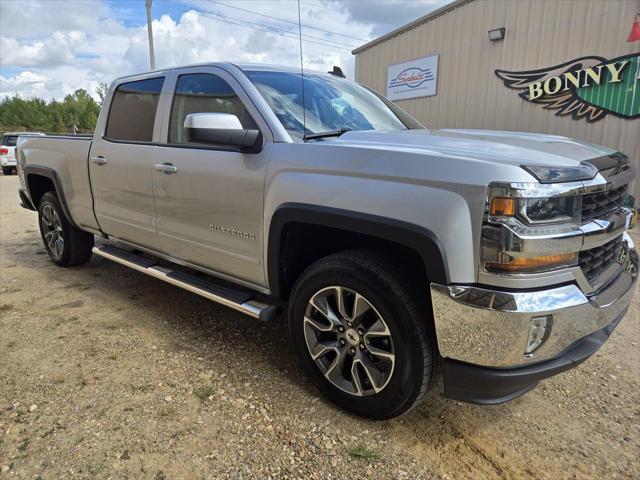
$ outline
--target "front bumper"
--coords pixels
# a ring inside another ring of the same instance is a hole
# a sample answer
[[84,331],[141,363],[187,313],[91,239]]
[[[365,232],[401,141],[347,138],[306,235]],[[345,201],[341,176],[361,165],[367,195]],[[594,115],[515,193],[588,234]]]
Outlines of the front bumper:
[[[581,342],[594,346],[591,336],[599,339],[623,317],[629,307],[638,275],[638,256],[628,235],[624,234],[624,254],[620,259],[622,270],[618,276],[598,291],[587,295],[574,283],[541,290],[506,291],[476,286],[445,285],[431,284],[431,291],[437,338],[440,353],[445,359],[445,395],[455,398],[484,403],[495,403],[513,398],[534,387],[538,380],[558,373],[576,364],[569,352]],[[533,317],[550,317],[550,328],[543,343],[531,354],[525,354]],[[476,383],[467,381],[469,376],[480,379],[485,378],[478,386],[486,385],[488,389],[484,396],[477,393],[466,397],[459,392]],[[580,360],[584,360],[604,343],[605,337],[594,350]],[[490,382],[485,379],[489,376],[494,379]],[[523,377],[513,383],[517,376]]]
[[540,380],[563,372],[580,364],[597,351],[605,342],[626,313],[626,309],[606,327],[585,337],[574,344],[558,357],[547,361],[523,367],[510,369],[501,369],[476,366],[448,359],[444,361],[443,370],[445,396],[452,399],[479,404],[496,404],[505,402],[518,397],[534,388]]

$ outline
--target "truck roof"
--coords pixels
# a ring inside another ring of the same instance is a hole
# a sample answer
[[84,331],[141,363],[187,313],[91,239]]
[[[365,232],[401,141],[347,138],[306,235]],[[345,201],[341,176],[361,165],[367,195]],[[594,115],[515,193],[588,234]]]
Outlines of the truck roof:
[[[135,73],[118,77],[114,80],[120,80],[132,77],[146,75],[152,73],[162,73],[178,69],[206,66],[225,67],[234,67],[240,69],[241,71],[250,70],[271,71],[293,73],[300,73],[300,68],[299,67],[254,63],[222,62],[205,62],[199,63],[173,66],[165,68]],[[326,72],[319,71],[304,68],[305,73],[312,73],[315,75],[330,75]]]
[[[272,71],[285,72],[298,73],[301,71],[299,66],[291,67],[293,66],[286,66],[266,64],[254,63],[228,63],[229,65],[233,65],[243,70],[249,70]],[[316,71],[309,69],[305,68],[305,72],[324,74],[325,72]]]
[[29,132],[24,131],[20,132],[3,132],[2,135],[27,135],[44,135],[44,133],[40,132]]

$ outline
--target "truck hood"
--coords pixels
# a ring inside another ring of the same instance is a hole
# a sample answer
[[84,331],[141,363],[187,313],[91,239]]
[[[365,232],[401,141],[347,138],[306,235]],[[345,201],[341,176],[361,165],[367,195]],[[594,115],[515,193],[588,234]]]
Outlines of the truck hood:
[[500,131],[451,129],[426,130],[407,130],[349,131],[333,141],[345,146],[401,151],[429,155],[470,158],[491,163],[514,165],[539,165],[563,167],[576,166],[582,161],[615,153],[612,149],[560,136],[531,133]]

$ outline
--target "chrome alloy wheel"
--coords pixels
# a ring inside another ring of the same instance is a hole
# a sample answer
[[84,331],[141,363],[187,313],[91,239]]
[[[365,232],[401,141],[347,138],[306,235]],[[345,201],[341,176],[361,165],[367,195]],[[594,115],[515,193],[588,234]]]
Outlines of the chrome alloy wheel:
[[42,210],[41,222],[44,239],[48,249],[56,258],[60,258],[62,256],[64,247],[64,240],[61,220],[53,207],[49,204],[45,204]]
[[304,319],[304,334],[308,351],[325,378],[336,387],[354,396],[365,396],[379,393],[388,383],[392,376],[395,363],[394,347],[390,331],[382,316],[364,296],[348,288],[337,286],[332,286],[320,290],[312,296],[307,306]]

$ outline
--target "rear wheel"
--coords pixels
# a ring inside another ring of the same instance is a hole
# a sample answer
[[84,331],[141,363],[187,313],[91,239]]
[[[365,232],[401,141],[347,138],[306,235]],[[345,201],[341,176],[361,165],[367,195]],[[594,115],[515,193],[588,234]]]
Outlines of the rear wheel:
[[2,171],[5,176],[11,175],[13,173],[14,169],[13,167],[2,167]]
[[46,250],[52,261],[58,265],[66,267],[84,264],[91,258],[94,241],[94,235],[75,228],[66,218],[56,195],[51,192],[46,192],[39,203],[38,208],[40,233]]
[[316,386],[333,401],[345,409],[362,416],[377,419],[391,418],[404,414],[421,401],[433,379],[436,360],[433,339],[427,328],[426,312],[404,287],[404,279],[391,262],[370,252],[350,251],[332,255],[318,261],[305,271],[294,287],[289,313],[290,328],[299,359]]

